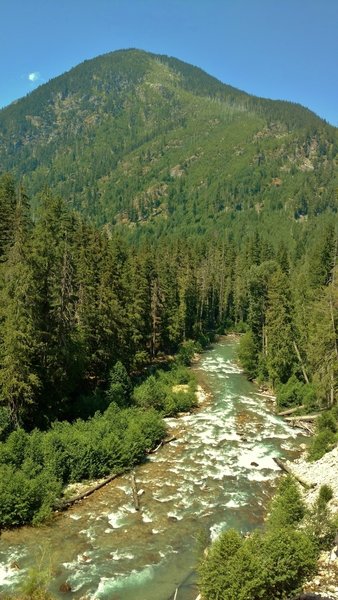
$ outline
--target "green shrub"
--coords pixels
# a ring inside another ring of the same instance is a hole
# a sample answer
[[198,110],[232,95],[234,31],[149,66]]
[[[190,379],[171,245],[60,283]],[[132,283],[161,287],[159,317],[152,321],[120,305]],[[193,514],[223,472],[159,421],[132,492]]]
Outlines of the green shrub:
[[202,352],[202,347],[192,340],[187,340],[181,344],[179,351],[177,355],[176,359],[178,363],[186,366],[190,365],[194,356],[196,352]]
[[300,523],[306,513],[305,504],[303,500],[297,484],[293,478],[289,475],[282,478],[279,484],[276,494],[273,499],[270,506],[270,513],[267,520],[267,528],[276,530],[282,528],[295,526]]
[[286,383],[279,386],[277,393],[277,405],[280,409],[285,408],[297,406],[302,404],[303,396],[302,392],[303,384],[299,381],[295,375],[292,375]]
[[262,599],[267,600],[274,598],[289,598],[290,595],[300,591],[303,583],[309,576],[315,573],[317,565],[318,551],[316,546],[306,532],[295,530],[289,527],[274,531],[270,531],[263,537],[263,541],[261,553],[261,568],[265,575],[264,590]]
[[326,505],[333,497],[333,492],[332,487],[326,484],[324,484],[320,487],[319,494],[319,500],[322,504]]
[[38,523],[47,517],[61,492],[62,485],[73,482],[105,476],[112,472],[119,473],[141,461],[147,452],[160,442],[165,434],[165,425],[159,413],[152,409],[146,411],[134,408],[121,409],[113,402],[102,416],[99,412],[87,421],[78,420],[72,424],[67,422],[55,423],[49,431],[44,433],[36,430],[29,435],[20,430],[10,435],[7,442],[0,445],[0,528],[13,526],[31,522]]
[[337,529],[338,523],[338,517],[332,517],[328,508],[328,502],[333,498],[333,492],[331,487],[327,485],[321,485],[318,496],[308,516],[306,524],[306,530],[312,537],[314,543],[318,548],[318,550],[331,550]]
[[34,521],[38,521],[42,515],[50,514],[52,505],[55,501],[61,490],[60,483],[42,474],[34,478],[10,466],[0,465],[0,528],[20,525]]
[[[196,381],[194,375],[184,366],[180,364],[176,364],[170,371],[158,370],[155,375],[151,375],[141,384],[134,389],[133,397],[137,406],[146,409],[153,408],[165,416],[173,416],[180,412],[189,411],[196,403],[196,395],[195,397]],[[173,391],[176,385],[188,385],[190,389]]]
[[158,411],[162,411],[165,405],[166,391],[164,384],[159,382],[158,378],[153,375],[151,375],[139,386],[134,389],[134,398],[136,405],[141,407],[145,409],[152,408]]
[[280,409],[304,405],[308,411],[317,408],[317,397],[315,387],[311,384],[305,384],[298,379],[295,375],[292,375],[286,383],[280,385],[277,391],[277,404]]
[[337,431],[337,421],[332,411],[329,411],[324,413],[319,416],[316,422],[316,428],[318,432],[322,431],[329,430],[334,433],[338,432]]
[[308,458],[311,462],[318,460],[334,447],[336,440],[335,434],[333,433],[331,429],[323,429],[312,439],[309,447]]
[[248,330],[248,324],[242,321],[237,322],[233,328],[233,330],[234,332],[240,334],[246,333]]
[[317,395],[316,388],[313,384],[304,384],[302,390],[302,404],[304,405],[306,413],[308,411],[316,410],[318,407],[318,399]]
[[188,384],[191,382],[195,382],[195,379],[193,374],[192,371],[181,365],[175,365],[171,372],[171,379],[173,384],[181,385]]
[[303,532],[295,531],[291,527],[270,531],[266,533],[256,532],[246,539],[241,538],[238,532],[230,530],[224,533],[220,537],[212,546],[207,556],[202,562],[200,569],[200,586],[203,596],[209,600],[271,600],[275,598],[289,598],[290,594],[298,591],[306,577],[314,573],[316,567],[317,549],[310,537]]
[[1,454],[5,452],[1,461],[10,463],[13,467],[20,468],[25,458],[25,454],[27,443],[28,445],[29,435],[23,429],[19,428],[11,433],[6,441],[5,445],[3,446]]

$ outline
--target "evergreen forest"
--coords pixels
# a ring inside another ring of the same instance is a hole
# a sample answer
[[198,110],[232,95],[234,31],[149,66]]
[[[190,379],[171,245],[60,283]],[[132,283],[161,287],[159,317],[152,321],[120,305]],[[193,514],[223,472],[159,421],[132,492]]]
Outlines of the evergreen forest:
[[[311,450],[314,461],[337,443],[338,350],[337,177],[338,131],[301,105],[257,98],[222,83],[197,68],[173,58],[131,50],[108,54],[84,63],[38,88],[26,97],[0,111],[0,528],[45,519],[66,483],[121,472],[136,464],[167,435],[162,418],[192,408],[196,383],[187,368],[195,352],[205,348],[216,336],[230,331],[240,333],[239,359],[248,376],[276,391],[278,409],[329,410],[318,425],[318,436]],[[228,533],[225,543],[235,570],[235,557],[262,553],[267,563],[277,530],[271,526],[264,539],[259,534],[244,544],[235,532]],[[290,532],[285,525],[278,543],[306,549],[301,573],[311,573],[316,554],[312,539],[304,541],[302,531]],[[206,598],[227,597],[209,594],[208,563],[219,561],[217,545],[201,570]],[[189,385],[189,394],[173,393],[173,385]],[[267,589],[280,589],[278,580]],[[220,586],[236,585],[224,579]]]

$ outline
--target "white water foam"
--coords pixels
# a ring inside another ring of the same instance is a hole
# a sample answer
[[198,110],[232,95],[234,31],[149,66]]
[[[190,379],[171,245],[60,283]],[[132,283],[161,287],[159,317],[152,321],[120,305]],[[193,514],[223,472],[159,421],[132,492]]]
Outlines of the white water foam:
[[134,557],[134,555],[130,553],[126,552],[121,552],[117,550],[115,551],[110,553],[111,556],[114,561],[127,560],[132,560]]
[[240,502],[236,502],[236,501],[231,499],[231,500],[226,503],[225,506],[228,508],[241,508],[239,507],[243,506]]
[[96,538],[92,527],[89,527],[91,528],[81,530],[80,529],[79,534],[84,534],[89,540],[93,542]]
[[[240,452],[238,456],[238,466],[244,469],[248,469],[251,471],[253,468],[258,470],[267,469],[275,471],[279,471],[280,470],[278,466],[270,455],[266,455],[266,449],[258,446],[250,450],[245,449]],[[253,465],[254,462],[257,466]]]
[[171,511],[167,513],[168,518],[169,517],[174,518],[179,521],[183,519],[183,516],[177,513],[179,512],[175,511]]
[[18,569],[11,566],[14,561],[14,557],[12,557],[8,563],[0,563],[0,590],[2,586],[7,586],[12,585],[17,582],[22,574],[22,570],[18,571]]
[[225,521],[220,523],[212,525],[210,528],[210,536],[211,542],[215,541],[219,536],[226,528],[227,523]]
[[151,523],[153,520],[153,515],[151,515],[145,511],[142,511],[142,519],[144,523]]
[[121,528],[122,527],[124,523],[123,523],[125,516],[125,514],[123,510],[119,510],[115,513],[110,513],[108,516],[108,521],[110,525],[113,529]]
[[[97,574],[97,567],[95,563],[91,563],[93,564],[79,566],[81,565],[77,564],[70,570],[72,571],[67,577],[67,582],[71,585],[72,593],[75,593],[85,586],[90,586],[95,579]],[[73,564],[72,562],[68,564]]]
[[142,585],[153,578],[154,574],[154,565],[148,565],[140,571],[132,570],[130,574],[126,575],[118,575],[112,578],[102,577],[98,587],[93,597],[94,600],[99,600],[106,597],[108,593],[121,590],[126,587]]

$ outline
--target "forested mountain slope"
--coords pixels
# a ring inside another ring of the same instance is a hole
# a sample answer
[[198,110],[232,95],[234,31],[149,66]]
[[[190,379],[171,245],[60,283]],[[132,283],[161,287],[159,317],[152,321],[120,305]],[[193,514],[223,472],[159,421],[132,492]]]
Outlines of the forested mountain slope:
[[210,221],[226,224],[235,213],[248,210],[256,214],[281,210],[298,219],[336,207],[334,161],[337,151],[337,131],[308,110],[296,104],[259,99],[223,84],[199,69],[175,59],[135,50],[114,52],[85,62],[63,75],[52,80],[0,112],[0,171],[12,171],[23,183],[31,198],[47,186],[64,196],[72,206],[99,223],[119,223],[138,224],[155,222],[164,230],[183,225],[201,233],[215,226]]
[[240,358],[250,377],[259,377],[281,391],[280,406],[305,403],[308,407],[334,403],[337,393],[338,360],[337,339],[338,302],[337,279],[337,130],[303,107],[291,103],[258,99],[217,81],[199,69],[172,58],[132,50],[111,53],[86,62],[46,84],[0,112],[0,254],[1,258],[0,335],[0,397],[16,421],[34,420],[36,415],[77,414],[79,395],[106,389],[110,370],[118,360],[133,372],[161,353],[174,353],[189,337],[203,342],[210,336],[229,327],[246,332],[241,345]]

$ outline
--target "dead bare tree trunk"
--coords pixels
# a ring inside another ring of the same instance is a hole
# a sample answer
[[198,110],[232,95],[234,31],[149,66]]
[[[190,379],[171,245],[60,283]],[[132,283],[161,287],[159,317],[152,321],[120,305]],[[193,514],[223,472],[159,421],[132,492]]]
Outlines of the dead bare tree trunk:
[[305,367],[299,351],[299,350],[295,341],[293,341],[293,345],[298,359],[300,364],[304,379],[307,385],[308,383],[309,385],[309,380],[307,374],[305,370]]

